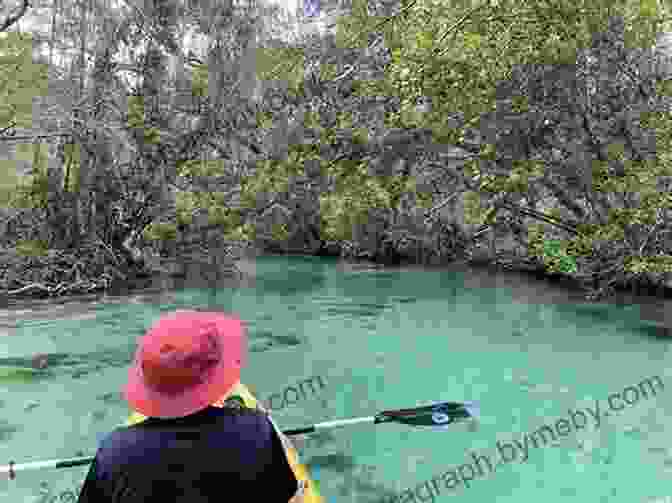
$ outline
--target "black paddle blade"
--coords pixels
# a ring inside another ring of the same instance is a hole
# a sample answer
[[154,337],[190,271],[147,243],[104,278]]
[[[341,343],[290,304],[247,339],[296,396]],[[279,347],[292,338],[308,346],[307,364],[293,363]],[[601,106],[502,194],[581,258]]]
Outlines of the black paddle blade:
[[376,416],[376,422],[394,422],[414,426],[428,426],[439,427],[466,420],[475,419],[479,417],[479,408],[477,402],[466,402],[462,403],[454,402],[444,402],[431,405],[414,408],[389,411],[383,411]]

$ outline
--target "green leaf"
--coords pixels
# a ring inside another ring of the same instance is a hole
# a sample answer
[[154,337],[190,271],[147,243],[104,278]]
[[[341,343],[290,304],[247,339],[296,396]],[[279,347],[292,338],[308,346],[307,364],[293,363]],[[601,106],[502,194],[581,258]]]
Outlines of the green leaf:
[[557,257],[561,256],[561,245],[560,241],[556,240],[550,240],[544,243],[544,253],[551,257]]
[[577,272],[577,266],[575,261],[572,257],[566,256],[560,257],[560,268],[562,272],[569,273],[573,273]]
[[481,35],[477,33],[466,33],[464,36],[464,46],[475,51],[479,50],[481,46]]
[[45,241],[37,240],[22,240],[17,242],[15,248],[18,253],[25,256],[43,256],[47,255],[48,251],[48,245]]
[[430,32],[423,31],[416,34],[416,43],[419,48],[427,50],[432,48],[434,43],[432,35]]
[[639,0],[639,14],[641,17],[648,18],[652,19],[657,17],[659,12],[658,4],[657,0]]

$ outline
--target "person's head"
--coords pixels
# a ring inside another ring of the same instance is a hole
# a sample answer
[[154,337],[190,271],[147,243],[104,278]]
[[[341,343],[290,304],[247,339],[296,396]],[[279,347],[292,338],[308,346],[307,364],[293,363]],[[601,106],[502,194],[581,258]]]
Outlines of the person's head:
[[139,341],[133,364],[129,370],[128,381],[123,391],[125,397],[132,409],[146,416],[164,418],[182,417],[199,411],[216,402],[229,393],[239,381],[241,370],[247,356],[247,344],[244,327],[240,319],[222,313],[180,310],[160,318]]

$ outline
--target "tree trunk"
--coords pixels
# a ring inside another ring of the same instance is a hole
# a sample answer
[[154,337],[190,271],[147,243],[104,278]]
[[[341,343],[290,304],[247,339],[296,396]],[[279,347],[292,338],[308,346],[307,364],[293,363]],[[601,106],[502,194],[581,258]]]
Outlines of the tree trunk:
[[[73,202],[73,219],[72,240],[70,246],[74,249],[79,248],[82,232],[82,223],[86,223],[85,216],[88,212],[85,211],[88,198],[87,187],[88,189],[88,178],[89,166],[88,151],[81,142],[75,143],[79,146],[80,156],[80,163],[78,177],[78,183],[79,191]],[[75,93],[75,102],[81,102],[84,95],[86,72],[86,63],[85,54],[87,42],[88,26],[88,11],[86,3],[82,1],[80,3],[80,32],[81,42],[78,65],[78,77],[79,81]],[[81,108],[74,111],[74,118],[80,120],[73,126],[81,131],[85,116]]]

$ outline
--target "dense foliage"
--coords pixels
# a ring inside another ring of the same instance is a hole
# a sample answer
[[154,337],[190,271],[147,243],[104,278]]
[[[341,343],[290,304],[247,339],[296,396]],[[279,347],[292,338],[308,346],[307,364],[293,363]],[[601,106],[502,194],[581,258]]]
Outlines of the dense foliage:
[[[393,58],[382,81],[358,82],[358,94],[398,96],[400,108],[387,116],[387,127],[431,129],[433,142],[455,144],[473,153],[464,182],[473,189],[465,194],[465,213],[472,223],[495,224],[501,214],[515,212],[522,202],[539,201],[545,188],[555,199],[555,207],[546,210],[541,223],[528,223],[528,252],[543,258],[551,270],[576,273],[580,263],[583,277],[623,281],[645,273],[672,272],[669,244],[658,238],[662,229],[669,231],[670,190],[663,177],[670,176],[669,151],[670,116],[665,110],[667,75],[655,73],[652,50],[656,35],[664,28],[662,9],[654,2],[625,2],[607,1],[560,1],[492,2],[462,9],[444,2],[403,2],[400,15],[381,21],[368,15],[365,8],[355,4],[352,17],[342,22],[340,34],[358,34],[381,28]],[[408,174],[389,179],[368,173],[365,161],[344,160],[327,168],[336,181],[331,192],[322,196],[322,216],[328,223],[324,230],[331,239],[350,239],[353,225],[369,218],[372,209],[395,209],[401,196],[415,190]],[[572,237],[558,236],[559,225],[552,231],[542,222],[564,223],[573,229]],[[417,102],[426,98],[433,104],[429,113],[417,114]],[[463,114],[460,128],[445,119],[458,110]],[[467,141],[465,133],[480,129],[479,142]],[[653,148],[647,138],[653,134],[657,140]]]
[[[292,42],[253,42],[260,14],[204,2],[188,6],[168,0],[140,13],[101,16],[101,36],[93,49],[94,68],[86,80],[83,55],[77,63],[82,80],[75,98],[91,104],[85,112],[73,106],[74,125],[59,146],[63,171],[46,169],[38,142],[23,150],[34,156],[31,182],[18,192],[12,175],[3,176],[7,204],[46,208],[50,246],[76,247],[81,240],[106,242],[114,252],[130,252],[141,240],[178,240],[203,211],[229,240],[273,246],[281,242],[315,250],[326,242],[349,243],[379,257],[382,249],[426,249],[443,259],[454,256],[457,248],[469,255],[483,235],[514,235],[527,260],[607,288],[640,276],[670,272],[669,171],[670,121],[666,112],[668,75],[661,71],[652,47],[668,12],[653,0],[498,0],[478,3],[434,0],[403,0],[396,12],[376,10],[362,1],[354,1],[351,14],[338,19],[335,35],[314,32]],[[131,61],[141,78],[134,86],[122,85],[113,55],[124,45],[135,47],[148,40]],[[190,24],[211,43],[203,55],[185,54],[177,38],[178,27]],[[20,120],[20,99],[0,126]],[[35,66],[18,73],[38,84]],[[57,195],[72,194],[69,205],[59,205]],[[451,159],[457,146],[464,156],[457,166]],[[176,62],[177,73],[169,75],[167,60]],[[68,233],[53,231],[58,224],[74,230]],[[3,72],[19,56],[3,61]],[[78,35],[85,40],[85,24]]]

